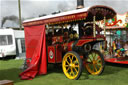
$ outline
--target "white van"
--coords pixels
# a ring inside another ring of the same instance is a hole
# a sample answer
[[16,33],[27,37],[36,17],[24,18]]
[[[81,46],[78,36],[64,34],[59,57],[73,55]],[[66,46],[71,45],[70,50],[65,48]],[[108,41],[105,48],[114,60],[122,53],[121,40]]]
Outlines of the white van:
[[16,45],[15,40],[14,33],[13,29],[0,29],[0,58],[7,57],[5,56],[10,56],[15,57],[16,55]]

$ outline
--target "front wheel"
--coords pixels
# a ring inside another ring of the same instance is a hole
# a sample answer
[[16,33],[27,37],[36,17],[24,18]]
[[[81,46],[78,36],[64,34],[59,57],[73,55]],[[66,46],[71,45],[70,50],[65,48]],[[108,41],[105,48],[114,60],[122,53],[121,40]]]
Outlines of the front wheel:
[[85,65],[84,65],[87,70],[87,72],[93,75],[98,75],[102,74],[103,70],[104,72],[105,64],[104,59],[102,54],[100,54],[102,53],[97,50],[93,50],[89,52],[88,55],[84,60],[85,61]]
[[68,79],[74,80],[77,79],[75,80],[79,79],[80,76],[82,72],[82,60],[81,60],[79,55],[75,52],[73,51],[69,51],[71,52],[66,53],[63,58],[62,64],[62,68],[65,75]]

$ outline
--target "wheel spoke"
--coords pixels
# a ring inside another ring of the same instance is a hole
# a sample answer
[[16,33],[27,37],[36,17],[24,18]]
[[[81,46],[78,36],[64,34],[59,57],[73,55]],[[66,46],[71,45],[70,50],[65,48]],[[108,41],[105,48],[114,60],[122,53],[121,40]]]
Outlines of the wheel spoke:
[[78,73],[78,70],[74,67],[75,72]]
[[93,63],[93,72],[95,72],[95,65]]
[[95,71],[97,72],[97,69],[95,64],[93,64],[94,66]]
[[66,61],[68,65],[71,64],[67,61]]
[[73,62],[73,58],[74,58],[72,55],[72,60]]
[[93,64],[92,67],[93,65],[92,71],[95,72],[95,69]]
[[86,62],[86,64],[94,64],[91,62]]
[[96,61],[101,60],[99,55],[96,60]]
[[69,66],[66,70],[67,73],[70,68]]
[[89,56],[88,59],[92,62],[93,61]]
[[71,63],[72,63],[72,60],[70,56],[68,56]]
[[97,67],[100,68],[102,67],[102,64],[97,64]]
[[93,52],[92,55],[94,61],[95,59],[94,53]]
[[64,65],[65,67],[69,67],[69,65]]
[[74,64],[78,64],[78,61],[76,60],[72,63]]
[[97,56],[97,54],[95,52],[94,55],[95,53],[94,60],[96,60]]
[[71,68],[71,71],[74,76],[75,74],[73,70],[73,68]]
[[90,58],[92,57],[91,61],[92,59],[93,61],[93,54],[90,54],[91,57]]
[[69,74],[72,76],[73,72],[72,67],[69,69],[71,70]]
[[100,65],[96,64],[97,68],[100,69],[102,67]]
[[79,67],[79,65],[75,65],[75,67]]
[[73,72],[68,73],[71,75],[72,73]]

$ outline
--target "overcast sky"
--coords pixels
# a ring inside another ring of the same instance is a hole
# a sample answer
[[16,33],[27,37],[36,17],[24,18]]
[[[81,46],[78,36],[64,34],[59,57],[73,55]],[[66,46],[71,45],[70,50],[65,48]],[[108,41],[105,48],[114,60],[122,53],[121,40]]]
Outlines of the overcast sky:
[[[76,9],[76,4],[77,0],[21,0],[21,8],[22,18],[28,18],[37,17],[42,14],[50,14],[56,11],[66,11]],[[91,6],[94,5],[106,5],[112,7],[117,13],[122,14],[123,14],[128,11],[128,0],[84,0],[84,3],[85,7]],[[18,17],[18,0],[0,0],[0,25],[1,27],[2,20],[4,17],[11,16],[13,15]],[[18,26],[16,22],[15,24],[15,21],[9,20],[7,20],[4,25],[5,27],[8,26],[12,26],[10,27],[17,26]]]

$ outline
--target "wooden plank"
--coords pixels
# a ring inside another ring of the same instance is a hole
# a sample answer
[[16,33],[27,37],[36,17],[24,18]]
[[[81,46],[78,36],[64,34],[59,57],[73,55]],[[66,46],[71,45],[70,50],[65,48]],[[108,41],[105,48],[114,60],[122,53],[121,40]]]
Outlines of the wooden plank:
[[8,80],[1,80],[0,83],[0,85],[14,85],[13,82],[14,81]]

